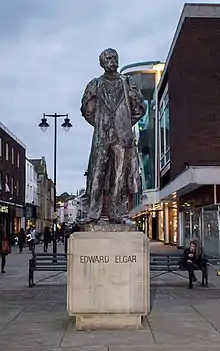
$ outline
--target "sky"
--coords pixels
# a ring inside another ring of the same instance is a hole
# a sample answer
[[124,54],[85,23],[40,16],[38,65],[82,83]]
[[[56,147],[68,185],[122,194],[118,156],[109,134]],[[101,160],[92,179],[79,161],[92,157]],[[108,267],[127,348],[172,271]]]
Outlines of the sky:
[[150,0],[79,0],[0,0],[0,110],[1,116],[0,120],[26,144],[27,158],[46,158],[49,177],[53,178],[53,120],[49,119],[50,128],[43,134],[38,126],[44,113],[50,113],[69,114],[73,126],[67,134],[61,127],[63,120],[59,119],[58,138],[57,171],[57,190],[59,194],[65,191],[72,193],[85,186],[85,179],[84,175],[87,165],[91,142],[92,128],[85,121],[80,113],[80,103],[84,88],[91,79],[101,74],[98,57],[103,50],[109,47],[115,48],[119,52],[120,58],[120,67],[133,62],[158,60],[165,61],[183,6],[185,2],[202,3],[210,3],[214,1]]

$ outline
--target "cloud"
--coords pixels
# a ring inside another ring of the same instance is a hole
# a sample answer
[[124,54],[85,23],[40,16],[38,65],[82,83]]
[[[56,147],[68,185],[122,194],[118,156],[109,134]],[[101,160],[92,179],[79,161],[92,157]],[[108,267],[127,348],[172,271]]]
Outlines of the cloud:
[[85,183],[83,175],[87,165],[92,133],[92,129],[82,118],[79,111],[81,97],[86,84],[95,76],[101,75],[98,59],[100,52],[107,47],[114,47],[119,51],[121,66],[132,62],[152,60],[165,60],[183,5],[185,1],[161,0],[119,0],[74,1],[70,0],[9,0],[0,2],[0,43],[1,47],[0,64],[0,101],[1,121],[23,140],[27,146],[27,155],[31,158],[36,158],[45,155],[48,165],[49,175],[53,177],[53,120],[49,121],[51,128],[43,135],[38,126],[43,113],[69,113],[73,127],[67,135],[60,127],[58,131],[58,191],[76,192],[77,188],[83,187]]

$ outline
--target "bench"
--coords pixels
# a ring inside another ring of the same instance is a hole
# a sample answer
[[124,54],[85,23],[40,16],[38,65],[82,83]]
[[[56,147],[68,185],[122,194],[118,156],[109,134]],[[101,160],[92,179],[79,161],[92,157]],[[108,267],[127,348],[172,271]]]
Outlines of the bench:
[[67,255],[64,253],[56,253],[58,254],[54,255],[51,253],[33,253],[32,257],[29,261],[29,288],[31,288],[35,285],[34,280],[34,272],[37,271],[46,272],[44,271],[53,272],[66,272],[67,270]]
[[[34,285],[34,272],[38,271],[45,272],[43,271],[54,272],[67,272],[67,255],[64,253],[59,253],[54,256],[52,253],[33,253],[32,257],[29,261],[29,286],[31,289]],[[157,273],[149,279],[153,279],[157,277],[168,273],[172,273],[180,276],[186,279],[186,277],[181,274],[182,271],[186,271],[186,269],[180,269],[180,262],[182,255],[178,253],[166,254],[155,254],[151,253],[150,256],[150,271],[156,273]],[[205,261],[206,263],[203,268],[197,268],[196,270],[202,271],[202,285],[208,285],[208,265],[213,266],[217,264],[218,258],[213,257],[209,256],[204,256]]]
[[[159,272],[149,279],[153,279],[157,277],[168,273],[172,273],[180,276],[184,278],[187,278],[180,273],[183,271],[187,271],[186,269],[180,266],[181,258],[182,260],[182,255],[177,253],[167,254],[159,254],[154,253],[156,254],[150,254],[150,271],[155,272],[153,273]],[[206,255],[204,255],[202,267],[196,267],[195,270],[198,270],[202,272],[202,285],[208,286],[208,266],[214,266],[218,263],[218,258]]]

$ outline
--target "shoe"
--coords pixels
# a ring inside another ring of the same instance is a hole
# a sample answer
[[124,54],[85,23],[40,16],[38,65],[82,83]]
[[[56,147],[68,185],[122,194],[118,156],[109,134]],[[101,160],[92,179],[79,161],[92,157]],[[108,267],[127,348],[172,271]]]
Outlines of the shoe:
[[6,273],[5,270],[2,270],[1,273]]
[[193,285],[191,284],[189,284],[188,289],[193,289]]

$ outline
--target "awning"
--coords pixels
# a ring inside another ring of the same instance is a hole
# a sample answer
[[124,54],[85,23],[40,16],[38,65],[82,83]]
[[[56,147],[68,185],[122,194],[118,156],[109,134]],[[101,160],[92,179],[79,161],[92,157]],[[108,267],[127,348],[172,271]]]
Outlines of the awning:
[[142,214],[140,213],[149,209],[149,204],[140,204],[129,212],[129,217],[133,217],[139,214]]

